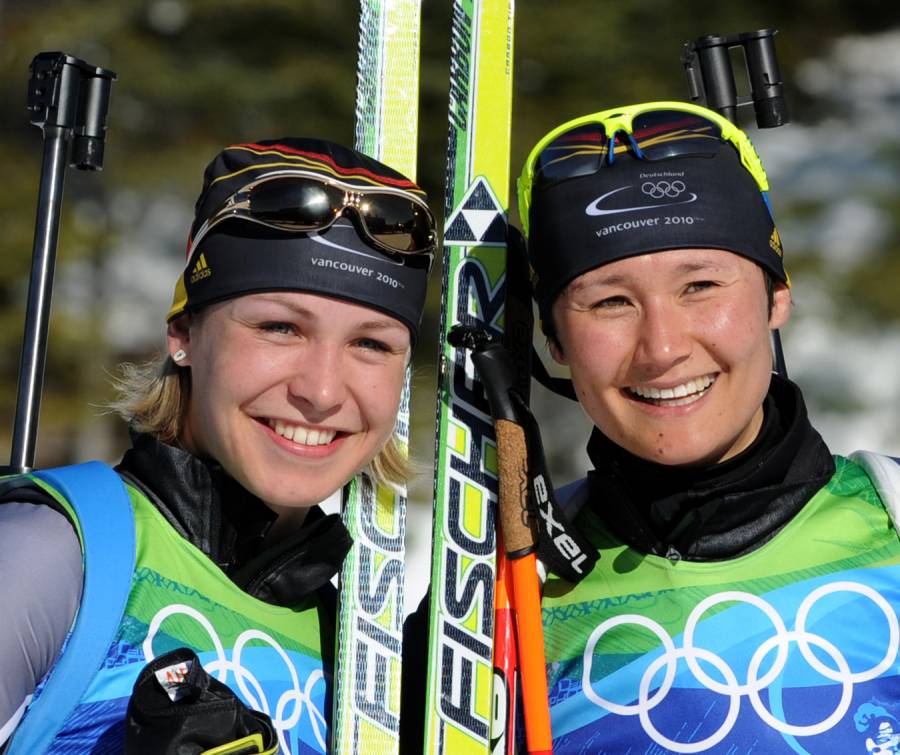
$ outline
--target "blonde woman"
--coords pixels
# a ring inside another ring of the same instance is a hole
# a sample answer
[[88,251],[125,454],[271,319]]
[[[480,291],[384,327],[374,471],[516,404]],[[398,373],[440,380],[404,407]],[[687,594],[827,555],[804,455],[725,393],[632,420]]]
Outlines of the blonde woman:
[[[178,647],[193,651],[211,674],[242,691],[246,703],[269,714],[284,752],[326,751],[334,612],[330,583],[350,545],[350,538],[337,515],[325,516],[315,507],[364,469],[386,482],[403,481],[406,466],[392,436],[404,378],[418,330],[434,246],[434,223],[421,189],[400,174],[352,150],[322,140],[293,138],[229,146],[208,165],[189,240],[187,262],[168,315],[167,355],[150,370],[130,368],[124,377],[118,409],[132,425],[133,445],[116,469],[126,484],[135,517],[136,559],[128,602],[104,662],[47,752],[120,752],[124,742],[126,709],[134,682],[148,660]],[[0,508],[0,542],[5,580],[0,592],[6,616],[0,627],[0,745],[29,717],[29,702],[56,660],[81,603],[82,566],[77,507],[56,491],[37,490],[20,481]]]

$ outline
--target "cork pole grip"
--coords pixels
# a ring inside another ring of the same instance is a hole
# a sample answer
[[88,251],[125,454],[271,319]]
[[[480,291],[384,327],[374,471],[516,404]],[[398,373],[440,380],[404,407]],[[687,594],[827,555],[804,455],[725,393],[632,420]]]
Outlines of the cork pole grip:
[[508,553],[513,554],[530,549],[534,544],[534,538],[530,527],[526,508],[528,480],[527,473],[527,450],[524,429],[512,421],[500,419],[495,424],[497,438],[499,466],[499,512],[504,544]]

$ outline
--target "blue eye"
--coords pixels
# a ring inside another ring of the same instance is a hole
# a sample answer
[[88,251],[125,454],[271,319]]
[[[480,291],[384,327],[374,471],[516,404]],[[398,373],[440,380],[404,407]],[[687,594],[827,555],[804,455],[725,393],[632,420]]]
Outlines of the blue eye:
[[379,352],[388,352],[392,350],[389,345],[376,339],[368,338],[362,338],[357,341],[358,345],[365,349],[367,349]]
[[598,301],[593,304],[591,308],[610,308],[622,306],[628,304],[628,300],[622,296],[613,296]]
[[290,323],[282,322],[266,322],[259,325],[260,330],[267,332],[287,335],[294,332],[294,328]]

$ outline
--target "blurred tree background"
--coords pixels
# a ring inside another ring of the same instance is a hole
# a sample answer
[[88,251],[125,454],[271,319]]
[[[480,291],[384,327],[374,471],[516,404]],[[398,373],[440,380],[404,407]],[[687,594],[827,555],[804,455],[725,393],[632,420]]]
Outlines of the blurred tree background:
[[[48,465],[88,458],[117,459],[127,441],[124,427],[100,408],[110,398],[109,377],[122,360],[142,360],[163,347],[163,317],[183,261],[184,243],[205,164],[228,143],[291,135],[317,135],[352,144],[358,7],[348,0],[0,0],[0,157],[4,185],[0,198],[0,453],[8,457],[41,156],[41,134],[28,121],[25,99],[29,60],[39,51],[61,50],[118,72],[112,91],[105,170],[99,175],[68,171],[36,464]],[[546,131],[566,119],[622,103],[687,97],[680,57],[683,42],[702,36],[773,27],[793,121],[787,128],[751,132],[771,176],[773,201],[795,286],[796,316],[784,334],[789,371],[807,392],[813,418],[837,452],[863,446],[900,454],[900,248],[900,6],[873,0],[763,0],[711,3],[692,0],[634,0],[626,2],[518,0],[516,12],[513,172],[517,173],[529,149]],[[442,210],[451,4],[426,0],[423,11],[419,180]],[[558,482],[565,482],[586,468],[581,450],[590,427],[577,409],[535,388],[535,401]],[[425,328],[415,360],[413,447],[424,468],[430,467],[440,275],[435,270]],[[412,499],[426,513],[431,490],[427,472],[413,489]]]

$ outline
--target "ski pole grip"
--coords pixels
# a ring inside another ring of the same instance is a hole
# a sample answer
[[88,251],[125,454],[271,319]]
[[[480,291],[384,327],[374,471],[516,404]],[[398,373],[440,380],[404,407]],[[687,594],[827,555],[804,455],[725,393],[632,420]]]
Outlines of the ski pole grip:
[[509,351],[485,329],[457,324],[447,336],[452,347],[470,350],[472,360],[482,381],[494,422],[497,444],[499,487],[499,500],[498,505],[501,529],[508,556],[512,559],[520,558],[535,551],[535,539],[530,526],[527,507],[528,495],[528,452],[525,432],[518,420],[518,414],[510,391],[515,381],[515,373]]
[[499,512],[504,543],[510,559],[520,558],[534,551],[535,541],[531,528],[527,509],[528,483],[528,469],[527,448],[524,430],[519,424],[505,419],[500,419],[495,422],[498,450],[499,482]]

